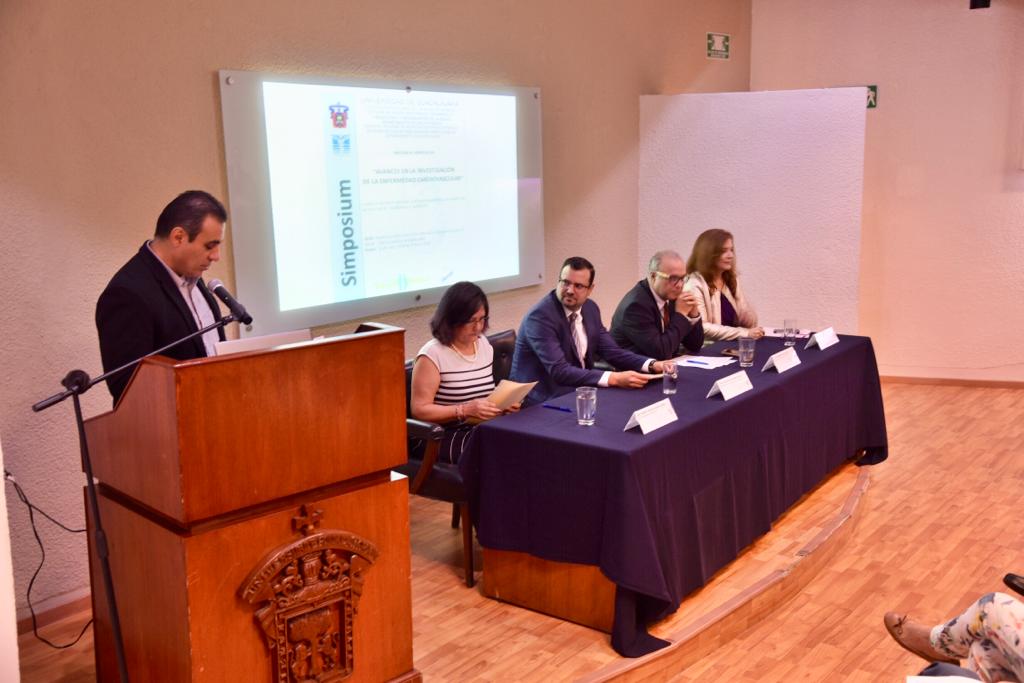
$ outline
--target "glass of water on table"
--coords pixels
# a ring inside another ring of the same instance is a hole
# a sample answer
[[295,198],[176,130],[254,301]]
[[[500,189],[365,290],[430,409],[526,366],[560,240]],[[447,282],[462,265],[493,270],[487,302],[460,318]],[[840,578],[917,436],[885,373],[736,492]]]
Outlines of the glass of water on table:
[[662,362],[663,372],[662,378],[663,382],[662,391],[664,395],[673,395],[677,393],[678,368],[675,361],[671,360],[666,360]]
[[586,426],[591,426],[595,424],[597,399],[597,391],[596,387],[578,387],[576,390],[576,405],[577,421],[579,425]]
[[756,340],[751,337],[745,337],[738,340],[738,354],[740,367],[745,368],[753,366],[754,353]]
[[785,319],[783,328],[784,346],[794,346],[796,342],[796,337],[799,333],[798,321],[795,319]]

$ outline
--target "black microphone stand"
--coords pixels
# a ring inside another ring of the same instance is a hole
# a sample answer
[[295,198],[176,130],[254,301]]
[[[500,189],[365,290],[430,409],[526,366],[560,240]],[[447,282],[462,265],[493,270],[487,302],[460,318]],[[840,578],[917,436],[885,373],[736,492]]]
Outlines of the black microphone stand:
[[189,340],[236,321],[234,314],[222,318],[216,322],[132,361],[92,379],[83,370],[72,370],[60,382],[66,389],[32,405],[33,412],[40,412],[70,397],[73,401],[83,468],[86,476],[87,502],[93,521],[93,533],[95,548],[100,564],[110,617],[120,681],[124,683],[129,682],[120,622],[115,596],[106,535],[102,527],[96,491],[79,397],[96,384],[117,373],[130,369],[146,358],[159,354]]

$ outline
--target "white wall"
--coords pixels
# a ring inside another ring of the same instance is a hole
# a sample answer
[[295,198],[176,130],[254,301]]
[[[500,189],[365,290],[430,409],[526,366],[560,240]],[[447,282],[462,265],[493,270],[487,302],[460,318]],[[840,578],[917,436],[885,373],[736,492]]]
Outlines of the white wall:
[[[15,683],[20,680],[16,618],[15,589],[12,567],[10,538],[6,528],[1,528],[0,533],[0,681]],[[6,519],[6,495],[7,485],[5,481],[0,490],[0,520]],[[2,471],[4,462],[2,445],[0,445],[0,471]]]
[[838,332],[857,333],[857,296],[864,141],[864,88],[842,88],[822,90],[644,96],[640,98],[640,183],[638,249],[641,268],[658,249],[675,248],[686,259],[698,234],[709,228],[723,228],[733,233],[742,285],[763,326],[781,327],[785,318],[795,318],[802,327],[817,329],[833,325]]
[[1024,287],[1024,176],[1021,165],[1024,130],[1024,0],[994,0],[990,9],[969,10],[967,0],[861,0],[854,2],[823,2],[819,0],[753,0],[751,90],[878,84],[880,106],[867,112],[862,246],[860,267],[861,331],[873,337],[882,375],[1024,381],[1024,308],[1019,299]]
[[[69,404],[34,416],[28,405],[59,388],[59,377],[76,366],[94,373],[101,367],[93,320],[95,300],[113,273],[151,233],[159,210],[180,190],[197,187],[227,197],[216,72],[220,68],[463,84],[540,86],[544,94],[543,128],[547,283],[492,297],[492,328],[516,327],[522,315],[553,283],[560,260],[575,253],[589,257],[598,268],[597,300],[609,313],[636,277],[637,157],[637,96],[646,93],[745,89],[749,80],[749,0],[647,0],[629,5],[609,0],[435,0],[417,3],[400,0],[303,1],[245,0],[199,3],[125,1],[1,0],[0,17],[0,229],[5,239],[0,254],[0,326],[4,331],[0,376],[0,423],[9,465],[35,502],[69,525],[82,524],[82,476]],[[39,602],[71,600],[88,584],[84,538],[42,528],[48,563],[36,586]],[[13,507],[9,512],[18,595],[22,596],[36,558],[25,514]],[[408,328],[407,351],[412,352],[428,338],[429,308],[381,316],[380,320]],[[735,60],[706,60],[704,32],[732,32]],[[84,398],[87,415],[110,407],[109,396],[101,386]],[[233,285],[229,225],[225,260],[209,274]]]

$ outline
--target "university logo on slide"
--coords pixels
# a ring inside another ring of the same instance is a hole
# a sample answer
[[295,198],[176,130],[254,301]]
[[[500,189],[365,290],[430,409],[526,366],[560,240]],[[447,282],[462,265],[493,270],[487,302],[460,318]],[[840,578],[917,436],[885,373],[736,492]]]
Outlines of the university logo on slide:
[[346,134],[347,135],[332,135],[332,150],[335,155],[348,154],[351,152],[351,140],[350,136]]
[[349,106],[340,104],[332,105],[329,106],[333,128],[347,128]]

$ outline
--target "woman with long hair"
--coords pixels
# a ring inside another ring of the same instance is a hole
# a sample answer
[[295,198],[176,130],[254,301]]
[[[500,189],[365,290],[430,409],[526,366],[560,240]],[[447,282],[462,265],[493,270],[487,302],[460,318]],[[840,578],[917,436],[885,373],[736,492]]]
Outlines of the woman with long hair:
[[757,315],[744,296],[737,276],[733,234],[723,229],[709,229],[700,234],[696,240],[686,265],[687,275],[683,290],[695,293],[703,324],[705,340],[727,340],[749,337],[758,339],[764,336],[764,330],[757,325]]

